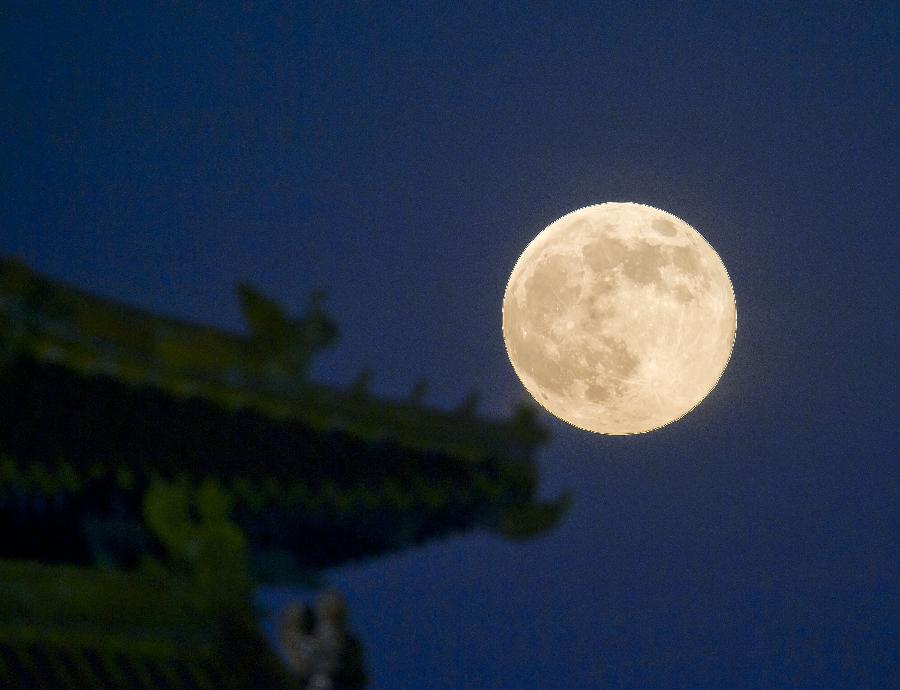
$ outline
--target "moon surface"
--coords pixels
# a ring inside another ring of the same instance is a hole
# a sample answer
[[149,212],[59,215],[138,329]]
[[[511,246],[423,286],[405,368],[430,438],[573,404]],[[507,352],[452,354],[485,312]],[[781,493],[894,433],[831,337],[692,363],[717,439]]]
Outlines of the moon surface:
[[662,210],[635,203],[603,203],[571,212],[544,229],[526,248],[513,269],[503,301],[503,335],[511,363],[522,384],[541,406],[557,417],[577,427],[602,434],[623,435],[649,432],[677,420],[692,410],[712,391],[728,364],[736,333],[736,306],[731,281],[720,257],[699,232],[682,220]]

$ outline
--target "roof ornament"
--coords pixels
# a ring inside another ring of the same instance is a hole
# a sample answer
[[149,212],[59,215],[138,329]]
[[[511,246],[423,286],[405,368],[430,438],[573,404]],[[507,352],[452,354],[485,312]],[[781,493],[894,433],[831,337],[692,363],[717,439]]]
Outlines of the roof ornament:
[[415,406],[421,406],[428,391],[428,382],[421,378],[413,387],[409,395],[409,402]]
[[371,382],[373,375],[372,370],[368,368],[364,368],[357,376],[349,388],[350,395],[355,398],[365,398],[369,396]]
[[237,288],[244,316],[250,329],[255,355],[261,359],[265,369],[293,378],[307,379],[313,355],[337,342],[339,331],[335,323],[328,317],[323,308],[326,293],[321,290],[313,291],[309,296],[307,310],[303,317],[295,319],[288,318],[283,309],[277,303],[246,283],[241,283]]
[[480,402],[480,392],[473,389],[456,409],[457,414],[467,418],[474,418],[476,415],[478,406]]

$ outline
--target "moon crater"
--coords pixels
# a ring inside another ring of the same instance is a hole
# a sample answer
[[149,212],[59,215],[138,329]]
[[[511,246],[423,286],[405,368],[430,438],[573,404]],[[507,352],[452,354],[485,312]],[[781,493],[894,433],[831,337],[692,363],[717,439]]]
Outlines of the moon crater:
[[608,203],[571,212],[548,227],[527,246],[512,272],[503,303],[503,334],[510,360],[525,388],[551,413],[580,428],[607,434],[639,434],[675,421],[699,404],[712,390],[728,363],[736,331],[736,309],[730,279],[718,255],[697,231],[675,216],[651,207],[628,203]]

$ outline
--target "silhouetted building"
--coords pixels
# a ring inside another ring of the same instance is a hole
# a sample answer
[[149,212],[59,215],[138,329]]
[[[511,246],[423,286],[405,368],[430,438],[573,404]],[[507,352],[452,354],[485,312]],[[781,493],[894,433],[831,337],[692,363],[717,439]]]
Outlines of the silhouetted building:
[[[473,395],[454,413],[423,408],[421,386],[405,401],[380,400],[369,392],[367,374],[344,392],[308,380],[313,355],[336,340],[339,331],[323,310],[321,293],[313,296],[302,318],[289,318],[276,304],[245,285],[239,291],[250,334],[244,336],[181,322],[101,299],[42,278],[16,261],[0,261],[0,528],[5,536],[0,551],[6,599],[0,593],[0,619],[14,621],[0,630],[0,680],[24,674],[40,687],[42,673],[92,688],[91,678],[113,678],[112,685],[137,685],[148,680],[153,687],[239,687],[246,674],[220,674],[222,655],[230,643],[257,657],[246,665],[251,677],[276,677],[250,628],[248,596],[252,583],[310,582],[322,568],[395,550],[458,530],[486,528],[511,537],[529,536],[555,525],[567,501],[537,502],[537,475],[532,453],[545,436],[527,407],[507,421],[478,419]],[[68,579],[74,583],[46,597],[47,609],[32,608],[41,583]],[[178,596],[196,603],[196,621],[214,621],[190,636]],[[91,576],[104,583],[111,600],[67,601],[92,591]],[[145,624],[144,602],[157,601],[154,611],[174,617]],[[96,636],[77,637],[82,620],[89,626],[99,620]],[[105,617],[128,622],[119,633],[102,624]],[[53,625],[30,624],[45,614]]]

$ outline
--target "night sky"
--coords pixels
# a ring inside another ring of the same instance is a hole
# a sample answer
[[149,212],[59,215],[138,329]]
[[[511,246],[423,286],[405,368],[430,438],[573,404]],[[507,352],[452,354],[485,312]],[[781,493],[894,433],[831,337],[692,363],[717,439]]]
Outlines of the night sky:
[[732,277],[738,305],[737,339],[729,368],[707,401],[676,424],[636,438],[589,435],[544,416],[554,440],[540,450],[544,495],[573,490],[575,502],[563,524],[548,536],[517,544],[478,532],[328,573],[325,580],[347,593],[353,625],[363,638],[373,688],[884,687],[900,685],[898,605],[900,500],[897,318],[900,215],[900,10],[896,3],[612,3],[491,3],[357,3],[329,10],[246,2],[239,8],[195,11],[160,3],[113,13],[69,8],[4,10],[0,22],[0,255],[16,255],[40,272],[116,300],[229,329],[243,328],[234,285],[245,278],[300,313],[310,290],[323,287],[343,338],[314,367],[315,378],[343,387],[369,366],[376,394],[405,397],[419,378],[429,381],[428,403],[450,409],[477,387],[485,415],[503,416],[526,395],[507,360],[500,328],[500,304],[510,271],[524,246],[551,221],[576,208],[605,201],[638,201],[668,210],[697,228],[720,254]]

